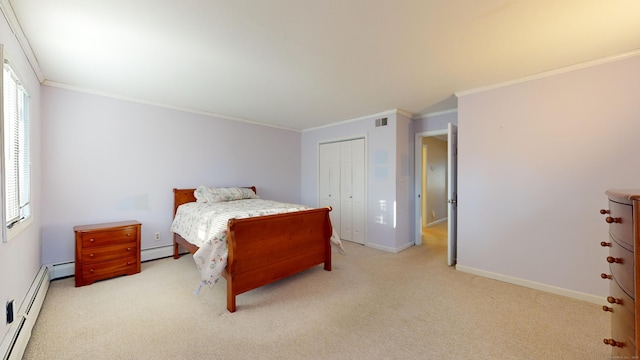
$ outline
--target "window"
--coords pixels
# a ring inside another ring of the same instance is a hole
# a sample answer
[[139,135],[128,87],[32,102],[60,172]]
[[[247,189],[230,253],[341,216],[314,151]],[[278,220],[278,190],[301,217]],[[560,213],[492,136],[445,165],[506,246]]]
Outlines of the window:
[[4,214],[5,226],[3,230],[3,241],[12,236],[12,230],[28,220],[31,216],[30,202],[31,198],[30,187],[29,101],[29,97],[16,74],[12,69],[9,63],[5,60],[3,68],[3,94],[2,105],[3,109],[2,133],[4,146],[2,150],[4,154],[3,176]]

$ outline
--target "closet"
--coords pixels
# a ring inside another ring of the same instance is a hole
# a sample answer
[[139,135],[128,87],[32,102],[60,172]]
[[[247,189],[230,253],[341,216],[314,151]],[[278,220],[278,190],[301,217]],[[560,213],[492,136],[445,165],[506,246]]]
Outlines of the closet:
[[341,239],[364,244],[365,210],[365,142],[363,138],[320,144],[319,151],[319,200],[320,206],[331,206],[333,210],[330,213],[332,224]]

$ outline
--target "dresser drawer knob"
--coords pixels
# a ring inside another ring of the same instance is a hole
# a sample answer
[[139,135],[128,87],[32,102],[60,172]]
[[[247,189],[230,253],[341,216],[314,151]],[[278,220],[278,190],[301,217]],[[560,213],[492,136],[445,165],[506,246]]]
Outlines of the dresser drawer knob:
[[615,258],[611,256],[608,256],[607,258],[607,262],[610,263],[618,263],[622,264],[623,260],[622,258]]
[[610,212],[610,210],[604,209],[600,209],[600,214],[609,214]]
[[95,270],[93,268],[89,270],[90,273],[94,273]]
[[603,247],[610,247],[613,245],[609,242],[605,242],[603,241],[599,244]]
[[615,218],[608,216],[605,220],[606,222],[610,224],[613,223],[621,223],[622,221],[622,219],[618,217],[619,218]]
[[129,247],[125,250],[130,251],[133,249],[130,247]]
[[126,235],[127,237],[131,237],[133,235],[131,233],[127,233]]
[[89,257],[94,257],[94,255],[95,254],[91,253],[90,252]]
[[622,304],[622,299],[618,299],[611,296],[608,296],[607,299],[608,302],[612,304]]
[[87,241],[94,243],[92,242],[95,242],[95,239],[91,238]]
[[607,312],[613,312],[613,308],[606,306],[602,306],[602,309]]
[[602,279],[607,279],[611,280],[612,278],[612,276],[608,274],[602,273],[601,276]]
[[621,349],[624,345],[624,343],[617,341],[616,341],[612,339],[603,339],[604,344],[606,344],[615,347],[621,347]]

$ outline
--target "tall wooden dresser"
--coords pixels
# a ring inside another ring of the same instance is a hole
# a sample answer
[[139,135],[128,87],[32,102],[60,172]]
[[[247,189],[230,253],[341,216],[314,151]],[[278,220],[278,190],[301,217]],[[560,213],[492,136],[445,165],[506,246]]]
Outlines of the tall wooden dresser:
[[140,245],[141,225],[138,221],[124,221],[120,222],[74,226],[76,245],[75,274],[75,281],[76,287],[91,284],[96,281],[123,275],[128,275],[139,273],[141,269]]
[[603,306],[603,310],[611,313],[611,337],[603,340],[604,344],[612,347],[612,355],[627,358],[637,358],[638,354],[637,346],[640,335],[640,308],[635,300],[638,289],[639,272],[636,266],[638,259],[635,249],[640,249],[640,189],[635,190],[607,190],[606,194],[609,199],[609,209],[603,209],[599,212],[606,216],[605,220],[609,225],[609,240],[601,242],[601,246],[609,248],[609,256],[605,259],[609,264],[609,273],[600,274],[603,279],[610,282],[610,294],[607,298],[608,306]]

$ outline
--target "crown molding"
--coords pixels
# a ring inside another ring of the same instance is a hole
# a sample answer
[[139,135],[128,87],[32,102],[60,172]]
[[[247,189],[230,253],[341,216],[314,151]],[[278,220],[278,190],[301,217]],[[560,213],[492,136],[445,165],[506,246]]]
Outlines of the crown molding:
[[259,126],[267,127],[296,132],[300,132],[301,130],[284,127],[230,116],[223,115],[205,111],[182,107],[164,103],[151,101],[133,97],[124,96],[98,90],[84,88],[72,85],[46,80],[45,80],[42,85],[57,88],[83,93],[110,98],[146,105],[201,115],[221,119],[246,123]]
[[592,67],[617,61],[638,56],[640,56],[640,49],[636,49],[631,51],[616,55],[567,66],[552,70],[547,71],[537,74],[486,86],[476,88],[457,92],[455,94],[458,98],[473,94],[515,85],[549,77]]
[[29,42],[25,35],[19,22],[14,12],[9,0],[0,0],[0,9],[11,30],[18,42],[31,68],[41,84],[46,80]]

